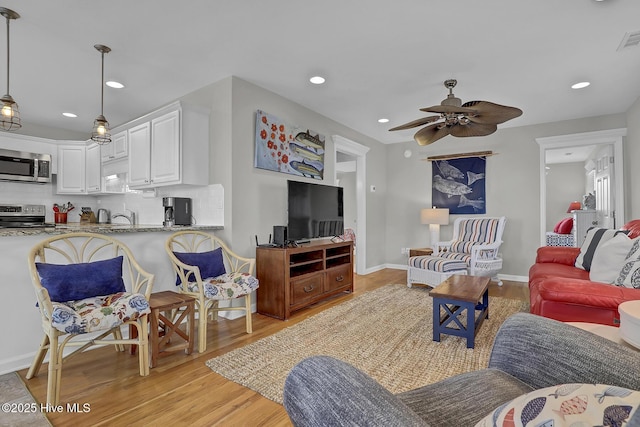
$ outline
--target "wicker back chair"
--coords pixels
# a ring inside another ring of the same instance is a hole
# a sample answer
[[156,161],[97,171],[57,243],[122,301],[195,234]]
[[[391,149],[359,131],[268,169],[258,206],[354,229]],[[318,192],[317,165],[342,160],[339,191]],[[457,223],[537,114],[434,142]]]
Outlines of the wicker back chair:
[[[251,303],[251,295],[258,287],[258,280],[253,276],[255,267],[255,259],[242,257],[233,252],[221,239],[209,233],[198,231],[184,231],[175,233],[167,240],[165,248],[177,277],[176,284],[182,293],[195,297],[198,316],[198,349],[202,354],[206,349],[208,315],[211,315],[216,321],[218,311],[229,311],[240,310],[245,312],[246,332],[252,334]],[[219,301],[230,301],[243,297],[244,306],[233,306],[219,307]]]
[[[60,400],[62,361],[95,345],[116,345],[117,350],[124,351],[125,343],[139,346],[139,368],[141,377],[149,374],[148,331],[149,300],[155,275],[147,272],[137,263],[131,252],[124,244],[109,236],[93,233],[77,232],[51,237],[41,242],[31,249],[28,255],[30,274],[37,298],[45,335],[26,377],[30,379],[37,375],[47,353],[49,352],[47,404],[58,405]],[[121,327],[127,325],[137,329],[137,338],[123,339]],[[67,346],[77,348],[65,356],[64,351]]]

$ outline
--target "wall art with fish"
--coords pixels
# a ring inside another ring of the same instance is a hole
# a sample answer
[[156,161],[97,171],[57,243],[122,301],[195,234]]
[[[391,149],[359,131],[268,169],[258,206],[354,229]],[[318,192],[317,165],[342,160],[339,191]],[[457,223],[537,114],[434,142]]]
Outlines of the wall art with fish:
[[433,207],[449,209],[450,214],[486,214],[485,183],[486,157],[467,157],[463,158],[436,161],[432,161],[432,203]]
[[261,110],[256,111],[256,126],[254,167],[262,169],[322,180],[324,171],[325,137],[316,132],[290,125],[278,118]]

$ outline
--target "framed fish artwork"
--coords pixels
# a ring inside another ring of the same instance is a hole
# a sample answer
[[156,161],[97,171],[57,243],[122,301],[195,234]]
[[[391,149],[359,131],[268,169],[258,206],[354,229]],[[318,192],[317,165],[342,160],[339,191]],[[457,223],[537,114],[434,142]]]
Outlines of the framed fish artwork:
[[486,197],[485,185],[486,157],[467,157],[458,159],[438,160],[432,162],[432,203],[433,207],[449,209],[450,214],[486,214]]
[[306,129],[299,128],[288,124],[276,117],[261,110],[257,110],[256,117],[255,150],[254,167],[262,169],[322,180],[324,171],[325,137],[319,133]]

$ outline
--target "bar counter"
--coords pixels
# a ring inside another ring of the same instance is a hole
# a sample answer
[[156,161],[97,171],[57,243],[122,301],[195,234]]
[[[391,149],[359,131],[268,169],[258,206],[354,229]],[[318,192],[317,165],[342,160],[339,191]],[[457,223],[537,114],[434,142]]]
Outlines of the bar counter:
[[209,231],[216,230],[223,230],[223,226],[202,225],[182,226],[176,226],[166,227],[162,225],[144,225],[138,224],[134,225],[124,224],[107,224],[85,223],[69,223],[65,224],[51,224],[43,227],[25,228],[0,228],[0,237],[15,236],[38,236],[57,235],[80,231],[88,232],[92,232],[104,234],[123,233],[156,232],[171,232],[191,230]]

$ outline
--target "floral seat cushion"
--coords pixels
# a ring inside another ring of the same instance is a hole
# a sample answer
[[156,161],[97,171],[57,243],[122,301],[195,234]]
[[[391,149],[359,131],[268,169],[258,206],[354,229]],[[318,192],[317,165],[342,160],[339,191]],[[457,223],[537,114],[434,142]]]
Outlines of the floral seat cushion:
[[[259,288],[259,282],[255,277],[247,273],[239,273],[226,273],[216,277],[203,279],[204,291],[205,297],[209,299],[220,300],[232,299],[249,294]],[[199,292],[198,286],[198,282],[190,282],[188,288],[190,292]]]
[[53,302],[52,326],[61,332],[79,334],[111,329],[128,321],[136,320],[142,315],[150,313],[149,303],[143,294],[120,292],[106,296],[98,296],[75,301],[59,302]]

